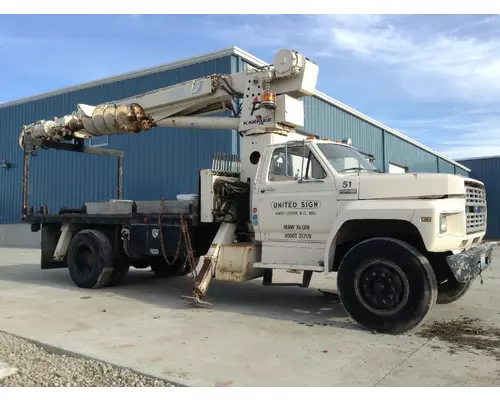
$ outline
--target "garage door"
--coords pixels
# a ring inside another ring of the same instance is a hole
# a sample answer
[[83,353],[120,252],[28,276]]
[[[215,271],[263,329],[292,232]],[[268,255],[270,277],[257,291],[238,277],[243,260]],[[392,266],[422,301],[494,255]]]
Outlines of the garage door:
[[389,173],[406,173],[408,168],[400,166],[395,164],[389,163]]

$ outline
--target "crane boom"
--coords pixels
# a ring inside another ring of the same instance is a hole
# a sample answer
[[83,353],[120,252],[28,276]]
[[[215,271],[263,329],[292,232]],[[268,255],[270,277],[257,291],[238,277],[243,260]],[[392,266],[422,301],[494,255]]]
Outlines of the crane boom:
[[[27,137],[35,139],[37,143],[44,142],[59,142],[77,139],[89,139],[96,136],[136,133],[149,130],[154,127],[172,126],[186,128],[223,129],[238,129],[243,135],[261,132],[277,131],[288,132],[303,124],[304,118],[303,103],[299,98],[315,94],[318,71],[318,66],[297,52],[290,50],[280,50],[274,58],[274,63],[264,67],[234,74],[216,74],[151,91],[131,97],[94,106],[82,104],[77,104],[77,112],[48,121],[43,120],[24,126],[21,135],[21,143]],[[212,117],[208,115],[230,110],[234,113],[229,117]]]

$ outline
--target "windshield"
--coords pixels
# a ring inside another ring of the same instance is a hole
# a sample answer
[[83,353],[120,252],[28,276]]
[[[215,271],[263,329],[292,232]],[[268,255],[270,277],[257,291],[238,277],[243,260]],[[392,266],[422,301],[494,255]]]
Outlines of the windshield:
[[345,146],[332,143],[316,143],[319,149],[328,160],[334,169],[339,173],[348,172],[367,171],[380,172],[379,170],[358,152],[352,148]]

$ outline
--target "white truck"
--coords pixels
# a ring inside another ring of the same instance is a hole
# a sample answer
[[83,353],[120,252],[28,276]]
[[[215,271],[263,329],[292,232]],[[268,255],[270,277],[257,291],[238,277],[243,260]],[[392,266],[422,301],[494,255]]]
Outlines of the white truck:
[[[212,279],[242,282],[261,277],[264,285],[272,285],[273,270],[296,270],[304,272],[300,287],[309,287],[312,272],[337,273],[337,291],[347,313],[362,326],[379,332],[400,333],[414,329],[424,321],[436,303],[449,303],[463,296],[475,278],[491,263],[492,245],[483,241],[487,220],[485,187],[481,182],[457,175],[420,173],[382,174],[351,145],[296,133],[304,123],[304,107],[301,98],[315,93],[319,68],[316,64],[296,51],[282,50],[276,54],[273,65],[230,75],[211,75],[99,106],[78,105],[74,114],[24,125],[18,142],[24,151],[23,200],[23,218],[35,231],[42,230],[41,269],[67,267],[75,284],[86,289],[121,284],[130,267],[151,268],[156,275],[165,276],[192,273],[194,278],[192,300],[203,302]],[[200,171],[199,194],[179,194],[177,200],[134,201],[122,199],[122,152],[85,146],[85,140],[96,136],[143,132],[153,127],[173,127],[237,130],[241,136],[240,156],[216,154],[211,168]],[[78,208],[65,208],[51,214],[46,205],[35,211],[29,204],[29,158],[40,149],[57,149],[116,156],[118,160],[118,187],[116,199],[99,203],[89,202]],[[232,116],[210,116],[230,109]]]

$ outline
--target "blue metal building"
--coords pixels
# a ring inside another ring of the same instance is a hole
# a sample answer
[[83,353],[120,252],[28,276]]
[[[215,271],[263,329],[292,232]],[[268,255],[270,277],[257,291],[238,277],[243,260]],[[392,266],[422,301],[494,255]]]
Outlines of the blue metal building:
[[490,157],[473,158],[457,160],[463,165],[471,169],[470,177],[477,180],[482,181],[485,185],[487,196],[488,217],[487,226],[486,238],[491,239],[500,239],[500,183],[498,173],[500,170],[500,156],[492,156]]
[[[2,229],[11,229],[3,224],[20,224],[22,197],[22,152],[18,145],[18,138],[22,125],[41,119],[47,119],[73,112],[77,103],[96,104],[114,100],[215,73],[233,73],[241,71],[248,66],[262,66],[264,62],[235,46],[224,50],[177,62],[64,89],[0,105],[0,161],[11,168],[0,168],[0,245],[2,241]],[[179,193],[198,193],[198,169],[210,167],[213,154],[217,151],[238,153],[239,141],[236,132],[176,129],[172,128],[156,128],[146,133],[138,135],[129,134],[98,138],[90,144],[124,151],[124,198],[143,200],[174,198]],[[354,146],[363,152],[373,154],[378,168],[388,172],[437,172],[469,175],[470,169],[448,158],[318,91],[316,96],[305,99],[305,132],[328,138],[341,140],[351,138]],[[115,196],[116,180],[116,159],[51,150],[40,152],[31,162],[30,204],[36,207],[47,204],[54,211],[61,207],[79,207],[86,201],[106,201]]]

